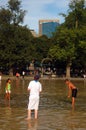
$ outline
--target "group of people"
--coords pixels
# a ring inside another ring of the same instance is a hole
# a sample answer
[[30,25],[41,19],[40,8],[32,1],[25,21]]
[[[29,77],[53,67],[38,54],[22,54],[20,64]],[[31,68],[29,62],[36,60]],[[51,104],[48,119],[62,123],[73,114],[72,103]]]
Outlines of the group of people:
[[[39,104],[40,94],[42,91],[42,85],[39,80],[39,75],[35,75],[33,80],[31,81],[30,82],[28,86],[28,90],[30,94],[29,95],[28,111],[28,115],[27,119],[31,119],[31,113],[33,109],[34,111],[34,118],[37,119],[38,117],[38,112]],[[68,87],[68,91],[69,89],[68,94],[68,99],[71,95],[71,90],[72,92],[72,106],[74,109],[75,103],[75,99],[77,95],[77,88],[70,80],[66,79],[65,82],[65,83]],[[11,81],[9,78],[6,83],[5,94],[6,92],[5,97],[5,99],[10,101],[11,86]]]

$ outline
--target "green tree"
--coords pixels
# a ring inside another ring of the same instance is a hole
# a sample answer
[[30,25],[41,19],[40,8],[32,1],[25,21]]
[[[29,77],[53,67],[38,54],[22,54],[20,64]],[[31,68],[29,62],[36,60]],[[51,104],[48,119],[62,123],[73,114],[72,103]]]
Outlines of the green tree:
[[[28,62],[29,58],[28,53],[28,49],[30,45],[31,41],[32,37],[33,38],[31,33],[29,29],[26,27],[20,26],[19,24],[23,22],[24,14],[25,10],[24,12],[21,8],[20,10],[20,1],[16,0],[10,0],[8,3],[8,5],[6,9],[5,10],[2,6],[0,9],[0,60],[3,62],[0,62],[0,66],[4,68],[8,68],[10,69],[12,67],[19,66],[21,63],[21,66],[19,67],[21,67]],[[23,65],[22,63],[23,61]]]
[[12,17],[11,22],[15,25],[20,25],[18,24],[23,23],[24,18],[26,11],[21,9],[21,1],[19,0],[9,0],[8,3],[8,8],[11,13],[12,13]]
[[38,60],[40,63],[42,60],[42,59],[47,57],[48,51],[50,47],[52,44],[52,43],[51,39],[50,39],[45,36],[40,36],[42,37],[34,38],[32,41],[32,45],[34,49],[34,51],[33,55],[34,59]]
[[69,14],[67,15],[65,15],[65,23],[64,23],[67,28],[79,28],[86,24],[85,20],[86,22],[86,9],[85,0],[71,0],[71,2],[69,4],[69,12],[68,10]]
[[56,42],[54,46],[50,48],[49,53],[49,57],[54,58],[52,59],[57,59],[61,61],[66,61],[66,77],[70,77],[70,69],[72,62],[75,58],[76,56],[76,52],[75,41],[77,41],[77,37],[73,30],[63,29],[65,30],[60,30],[58,31],[58,35],[57,40],[55,36],[55,38]]
[[86,54],[86,28],[84,25],[83,28],[79,29],[78,28],[77,35],[79,39],[79,43],[77,47],[77,51],[76,49],[77,53],[76,60],[74,62],[76,65],[76,69],[77,67],[81,69],[86,70],[86,59],[85,61]]
[[0,29],[3,25],[8,24],[10,24],[12,16],[11,11],[10,13],[9,9],[7,9],[1,8],[0,11]]
[[[84,3],[85,5],[85,1],[83,0],[72,0],[69,5],[69,9],[72,10],[67,14],[69,15],[65,17],[65,21],[55,33],[54,36],[54,42],[55,40],[54,44],[55,44],[54,46],[50,48],[49,52],[49,56],[54,59],[60,60],[61,61],[65,61],[66,63],[66,77],[70,77],[70,69],[73,62],[78,56],[80,56],[78,49],[82,50],[83,54],[85,54],[86,55],[82,48],[84,47],[82,46],[85,46],[86,41],[85,36],[86,38],[85,34],[86,35],[85,33],[81,34],[81,33],[83,29],[83,27],[86,28],[86,22],[83,20],[86,19],[86,9]],[[86,30],[85,28],[84,30]],[[82,43],[84,44],[81,44]]]

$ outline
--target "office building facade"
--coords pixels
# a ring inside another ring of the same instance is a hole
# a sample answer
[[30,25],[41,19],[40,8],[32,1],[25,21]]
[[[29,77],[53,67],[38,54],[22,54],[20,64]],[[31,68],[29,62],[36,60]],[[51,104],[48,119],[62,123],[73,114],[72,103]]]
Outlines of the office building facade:
[[60,25],[59,22],[59,20],[55,19],[51,19],[53,20],[39,20],[39,36],[44,35],[45,35],[50,38],[50,36],[51,38],[54,31],[55,33],[56,28]]

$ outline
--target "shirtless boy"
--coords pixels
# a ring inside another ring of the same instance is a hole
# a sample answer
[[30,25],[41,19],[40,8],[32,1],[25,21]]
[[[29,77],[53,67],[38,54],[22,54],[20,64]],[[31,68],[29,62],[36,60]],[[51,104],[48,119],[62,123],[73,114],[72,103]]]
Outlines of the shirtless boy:
[[68,95],[68,99],[71,95],[71,90],[72,92],[72,108],[74,108],[75,103],[75,99],[77,95],[77,89],[75,85],[67,79],[66,78],[65,83],[68,87],[69,88]]

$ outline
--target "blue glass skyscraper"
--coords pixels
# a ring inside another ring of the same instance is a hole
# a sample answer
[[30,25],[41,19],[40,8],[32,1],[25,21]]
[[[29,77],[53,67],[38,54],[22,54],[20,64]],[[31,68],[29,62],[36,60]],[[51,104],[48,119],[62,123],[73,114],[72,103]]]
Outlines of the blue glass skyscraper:
[[53,33],[53,31],[54,33],[56,29],[59,25],[59,21],[57,20],[40,20],[39,23],[39,29],[40,33],[39,31],[40,35],[45,35],[50,38],[51,36],[52,38]]
[[52,37],[53,31],[54,33],[56,29],[59,25],[59,23],[55,22],[50,22],[48,23],[43,23],[42,26],[42,34],[47,36],[48,37]]

